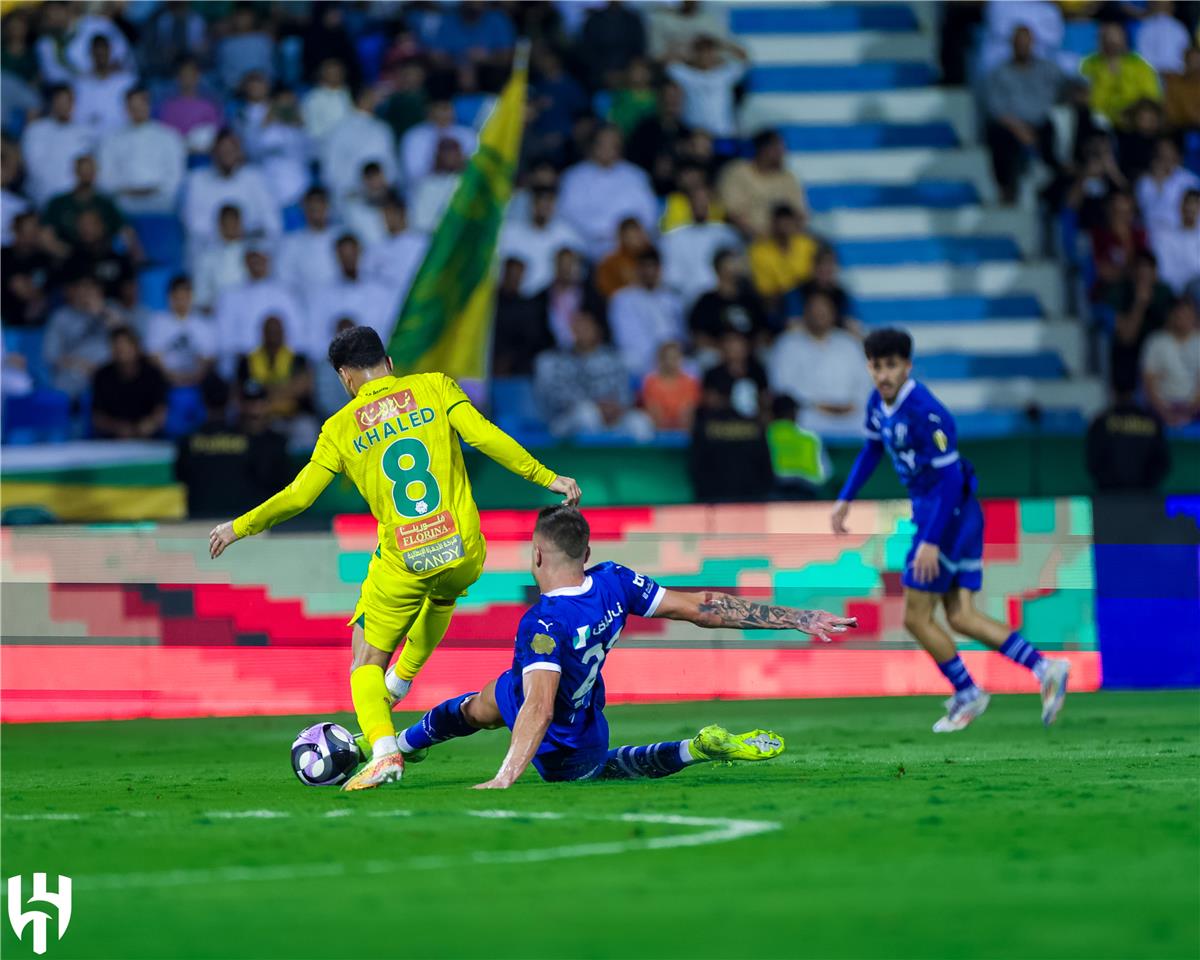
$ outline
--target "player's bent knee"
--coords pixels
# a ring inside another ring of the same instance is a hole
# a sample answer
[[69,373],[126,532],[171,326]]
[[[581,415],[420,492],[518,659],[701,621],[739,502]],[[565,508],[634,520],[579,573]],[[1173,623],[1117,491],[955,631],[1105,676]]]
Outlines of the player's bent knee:
[[504,726],[504,722],[491,691],[493,687],[489,686],[466,702],[462,708],[463,717],[474,727],[487,730],[496,729]]
[[947,621],[951,629],[957,633],[962,634],[970,634],[976,622],[973,611],[957,609],[952,612],[947,611]]

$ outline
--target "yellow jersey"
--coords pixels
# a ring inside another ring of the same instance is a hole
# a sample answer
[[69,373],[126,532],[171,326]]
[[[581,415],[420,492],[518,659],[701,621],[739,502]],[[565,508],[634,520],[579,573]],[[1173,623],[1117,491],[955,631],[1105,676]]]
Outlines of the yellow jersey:
[[234,532],[240,537],[255,534],[307,508],[338,472],[350,477],[378,522],[379,555],[393,572],[418,577],[431,575],[472,556],[483,547],[479,515],[462,455],[460,437],[513,472],[546,488],[557,476],[479,413],[457,383],[443,373],[422,373],[401,377],[387,376],[366,382],[355,398],[325,421],[307,466],[289,488],[234,521]]

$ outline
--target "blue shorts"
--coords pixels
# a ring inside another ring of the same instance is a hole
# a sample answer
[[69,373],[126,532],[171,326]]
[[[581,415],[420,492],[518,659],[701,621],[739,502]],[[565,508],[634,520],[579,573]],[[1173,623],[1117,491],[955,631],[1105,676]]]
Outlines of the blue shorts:
[[[906,558],[902,579],[903,586],[920,591],[943,594],[957,587],[978,592],[982,583],[983,517],[981,505],[974,495],[967,497],[948,522],[938,544],[940,551],[939,575],[931,582],[917,583],[913,576],[913,562],[919,543],[915,537]],[[914,521],[920,526],[923,519],[923,505],[918,501],[913,504]]]
[[[595,743],[587,747],[570,746],[557,742],[549,731],[532,764],[544,781],[551,782],[586,780],[594,779],[601,774],[608,758],[608,732],[607,723],[602,713],[596,712],[602,726],[594,726],[587,731],[587,737]],[[494,691],[497,704],[505,724],[511,731],[522,703],[513,686],[513,673],[509,669],[496,680]]]

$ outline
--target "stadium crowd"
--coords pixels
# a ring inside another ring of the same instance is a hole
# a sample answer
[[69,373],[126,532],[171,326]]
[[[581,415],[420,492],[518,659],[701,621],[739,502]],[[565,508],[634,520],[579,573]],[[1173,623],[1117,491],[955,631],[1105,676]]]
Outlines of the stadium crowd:
[[[538,3],[49,3],[11,9],[3,20],[3,289],[5,440],[12,442],[73,437],[181,437],[262,400],[275,427],[303,446],[344,395],[322,356],[331,335],[351,324],[367,324],[388,335],[435,226],[475,145],[477,127],[510,69],[518,35],[533,40],[529,108],[516,194],[501,233],[493,369],[547,435],[640,441],[692,432],[697,457],[718,445],[736,496],[755,493],[746,485],[824,479],[819,435],[857,435],[868,391],[852,297],[840,281],[836,253],[809,228],[806,198],[777,130],[739,130],[736,115],[748,54],[729,38],[723,12],[700,4]],[[1191,298],[1200,292],[1200,180],[1181,166],[1180,146],[1200,134],[1200,53],[1165,3],[1151,3],[1138,25],[1138,54],[1127,49],[1128,24],[1105,22],[1098,49],[1076,69],[1060,56],[1062,9],[1052,3],[991,3],[981,8],[987,136],[1003,201],[1014,201],[1027,154],[1039,154],[1051,173],[1044,201],[1091,239],[1093,303],[1111,310],[1112,376],[1120,391],[1140,386],[1165,420],[1181,424],[1200,415],[1200,337]],[[1072,148],[1056,152],[1049,114],[1060,101],[1074,105]]]

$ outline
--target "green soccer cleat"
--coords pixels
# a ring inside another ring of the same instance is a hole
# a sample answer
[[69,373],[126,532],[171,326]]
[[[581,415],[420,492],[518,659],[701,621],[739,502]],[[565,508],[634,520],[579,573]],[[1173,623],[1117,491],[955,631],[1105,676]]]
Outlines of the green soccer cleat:
[[720,761],[724,760],[759,761],[773,758],[784,752],[785,746],[783,738],[775,732],[758,729],[743,734],[732,734],[719,725],[711,725],[702,729],[689,743],[689,749],[693,757],[698,760]]

